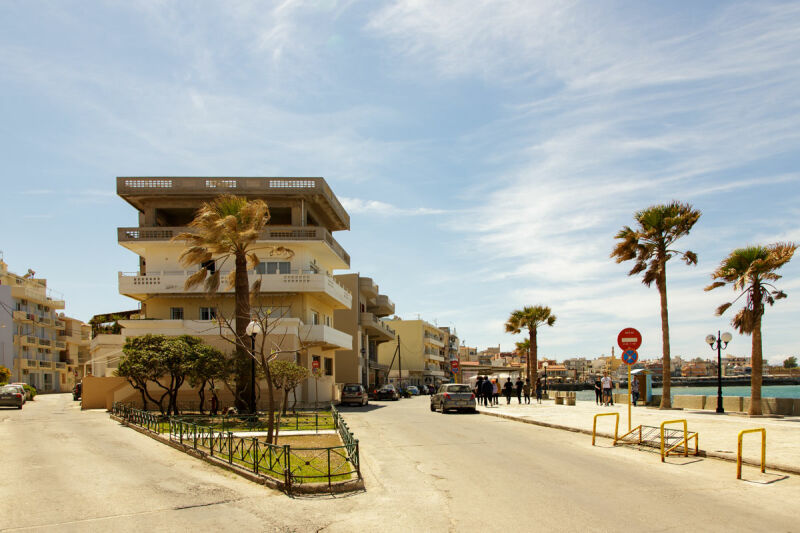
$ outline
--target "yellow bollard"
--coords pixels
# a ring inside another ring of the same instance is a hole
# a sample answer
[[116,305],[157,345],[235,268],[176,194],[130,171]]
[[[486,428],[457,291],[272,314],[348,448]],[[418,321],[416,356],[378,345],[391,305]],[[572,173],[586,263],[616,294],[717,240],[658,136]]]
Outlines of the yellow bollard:
[[760,432],[762,437],[761,442],[761,472],[765,474],[765,461],[766,439],[766,428],[754,428],[756,429],[743,430],[738,434],[737,457],[737,479],[741,479],[742,461],[742,450],[743,434],[749,433]]
[[592,445],[595,446],[596,428],[597,418],[601,416],[614,416],[616,417],[614,437],[614,445],[616,445],[618,438],[619,414],[620,413],[615,412],[613,413],[601,413],[594,415],[593,425],[592,440]]

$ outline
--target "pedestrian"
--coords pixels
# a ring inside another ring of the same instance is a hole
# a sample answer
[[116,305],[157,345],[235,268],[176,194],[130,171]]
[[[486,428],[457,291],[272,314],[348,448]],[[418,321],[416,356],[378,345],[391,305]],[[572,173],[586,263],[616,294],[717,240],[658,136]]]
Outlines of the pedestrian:
[[506,398],[507,402],[507,405],[510,404],[511,396],[512,396],[513,388],[514,388],[512,383],[510,377],[509,377],[503,387],[504,394]]
[[519,405],[520,404],[522,404],[522,398],[523,384],[522,379],[518,377],[515,383],[516,396],[517,396]]
[[526,378],[525,382],[523,386],[523,391],[525,399],[525,404],[530,404],[531,388],[530,384],[530,380]]
[[632,393],[631,391],[632,401],[632,402],[635,407],[639,398],[639,391],[638,382],[635,378],[631,383]]
[[607,406],[611,405],[612,400],[612,396],[611,392],[612,388],[612,379],[608,376],[608,372],[604,372],[601,381],[601,385],[604,405]]
[[602,393],[601,384],[600,380],[596,379],[594,382],[594,389],[596,397],[596,403],[597,405],[601,405],[602,401]]
[[541,404],[542,402],[542,387],[541,378],[537,378],[535,386],[535,391],[537,402],[537,403]]
[[488,376],[484,376],[483,386],[483,390],[485,402],[485,404],[488,408],[491,402],[493,388],[492,383],[489,379]]
[[483,383],[483,377],[479,375],[476,379],[476,383],[474,391],[477,401],[479,405],[483,405],[483,391],[482,387]]
[[492,403],[495,405],[499,405],[499,393],[498,380],[495,378],[492,382],[493,389],[492,390]]

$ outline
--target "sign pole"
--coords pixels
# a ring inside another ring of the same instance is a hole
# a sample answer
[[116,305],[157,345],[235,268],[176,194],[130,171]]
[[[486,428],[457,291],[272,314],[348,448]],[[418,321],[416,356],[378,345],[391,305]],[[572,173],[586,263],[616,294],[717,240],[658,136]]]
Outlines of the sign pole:
[[632,431],[631,430],[631,373],[631,365],[627,365],[628,369],[627,371],[628,377],[628,432]]
[[642,345],[642,337],[639,331],[634,328],[624,328],[618,335],[617,341],[619,346],[623,351],[622,356],[623,362],[627,364],[628,369],[627,373],[628,377],[628,431],[631,432],[631,395],[632,391],[631,378],[631,366],[637,362],[639,354],[635,351]]

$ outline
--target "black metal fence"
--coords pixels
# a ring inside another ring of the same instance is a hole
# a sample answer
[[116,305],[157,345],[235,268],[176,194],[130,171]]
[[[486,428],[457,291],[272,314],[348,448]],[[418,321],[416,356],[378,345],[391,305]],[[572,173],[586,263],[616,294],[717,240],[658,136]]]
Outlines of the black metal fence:
[[[258,475],[268,476],[281,482],[289,493],[294,485],[327,483],[329,489],[334,482],[361,479],[358,442],[337,410],[332,405],[330,413],[324,413],[332,424],[324,429],[336,429],[343,443],[339,446],[319,447],[298,447],[288,444],[278,445],[267,442],[266,437],[241,435],[250,431],[250,425],[242,429],[240,417],[226,417],[226,421],[214,420],[209,424],[184,417],[168,417],[134,408],[128,405],[114,403],[112,413],[129,423],[143,428],[154,433],[167,433],[170,440],[203,452],[222,461],[247,469]],[[327,420],[318,416],[313,418],[317,436]]]

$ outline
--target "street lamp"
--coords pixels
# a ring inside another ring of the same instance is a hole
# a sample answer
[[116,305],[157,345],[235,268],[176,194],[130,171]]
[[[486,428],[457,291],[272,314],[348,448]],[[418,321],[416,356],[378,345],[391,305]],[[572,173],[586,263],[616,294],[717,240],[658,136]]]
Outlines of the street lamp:
[[264,332],[260,323],[254,320],[246,326],[246,333],[251,339],[251,377],[250,400],[250,409],[252,414],[256,415],[255,385],[256,377],[255,350],[256,336]]
[[712,350],[716,348],[718,355],[718,389],[716,413],[722,414],[724,413],[722,392],[721,375],[721,349],[727,347],[728,343],[732,340],[732,335],[729,333],[722,334],[718,331],[717,337],[711,334],[706,337],[706,341]]
[[544,374],[544,393],[546,394],[548,393],[547,382],[547,374],[548,362],[545,361],[543,364]]

